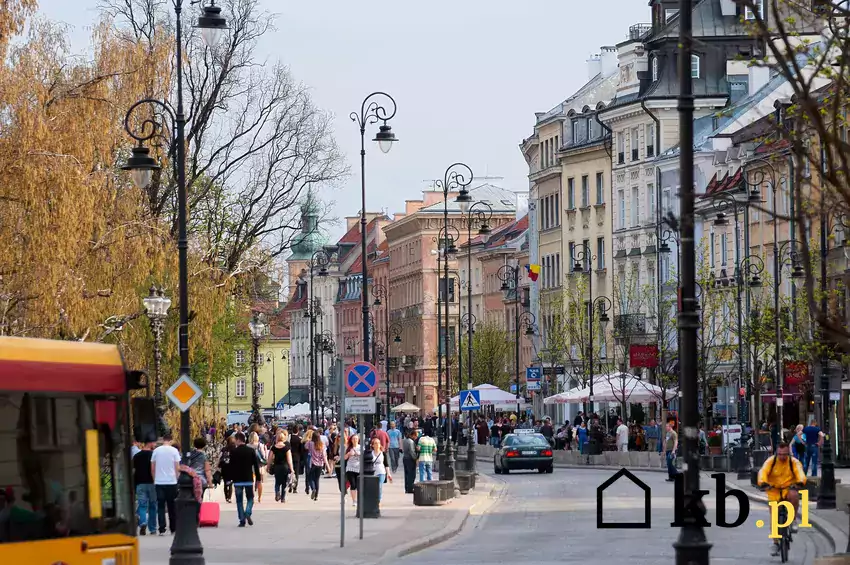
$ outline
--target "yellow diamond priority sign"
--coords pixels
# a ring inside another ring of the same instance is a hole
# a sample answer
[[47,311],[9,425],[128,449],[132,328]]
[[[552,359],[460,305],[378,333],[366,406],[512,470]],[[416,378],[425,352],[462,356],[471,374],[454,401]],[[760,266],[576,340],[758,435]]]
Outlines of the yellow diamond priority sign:
[[166,391],[166,395],[171,402],[183,412],[189,409],[202,395],[202,391],[192,379],[187,375],[183,375]]

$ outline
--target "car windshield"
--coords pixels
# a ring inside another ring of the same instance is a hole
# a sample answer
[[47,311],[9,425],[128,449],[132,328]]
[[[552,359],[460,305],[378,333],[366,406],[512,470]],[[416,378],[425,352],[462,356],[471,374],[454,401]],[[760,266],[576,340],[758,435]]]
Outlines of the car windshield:
[[[131,533],[132,519],[126,434],[126,403],[114,398],[32,394],[0,391],[0,413],[3,424],[0,434],[4,464],[0,466],[0,505],[6,517],[0,532],[0,543],[28,541],[103,533]],[[95,430],[99,432],[102,519],[90,519],[86,467],[85,430]]]
[[508,447],[548,447],[549,445],[545,438],[539,435],[519,435],[506,438],[504,445]]

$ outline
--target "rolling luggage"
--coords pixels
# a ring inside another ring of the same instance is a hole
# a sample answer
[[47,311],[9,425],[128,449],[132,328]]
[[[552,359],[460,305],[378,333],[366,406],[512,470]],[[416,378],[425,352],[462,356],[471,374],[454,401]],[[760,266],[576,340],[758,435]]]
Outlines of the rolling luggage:
[[200,506],[199,519],[199,527],[218,527],[220,519],[220,506],[218,502],[206,501],[202,501]]

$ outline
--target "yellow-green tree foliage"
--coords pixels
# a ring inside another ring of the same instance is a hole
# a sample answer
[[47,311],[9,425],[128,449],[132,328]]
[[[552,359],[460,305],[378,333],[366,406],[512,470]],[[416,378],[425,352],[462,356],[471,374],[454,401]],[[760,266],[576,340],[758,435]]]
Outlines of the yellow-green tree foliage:
[[[122,319],[124,328],[105,339],[120,343],[128,365],[146,367],[150,353],[150,334],[140,301],[152,282],[166,286],[173,299],[176,312],[176,245],[167,228],[150,217],[141,194],[118,167],[126,159],[132,142],[122,127],[126,110],[141,98],[166,99],[173,54],[168,34],[162,32],[163,44],[144,44],[127,40],[109,21],[103,21],[93,31],[91,60],[82,60],[71,55],[62,29],[50,23],[32,19],[28,34],[11,43],[0,76],[0,249],[0,334],[61,339],[104,340],[106,319]],[[190,344],[193,350],[214,348],[212,329],[227,300],[227,291],[216,274],[205,270],[190,280],[190,307],[194,314]],[[0,10],[0,50],[7,33],[19,30],[32,3],[22,0],[5,2]],[[172,318],[165,331],[166,368],[176,354],[176,329]],[[200,263],[190,252],[190,274],[202,271],[192,267]],[[170,166],[163,155],[163,167]]]

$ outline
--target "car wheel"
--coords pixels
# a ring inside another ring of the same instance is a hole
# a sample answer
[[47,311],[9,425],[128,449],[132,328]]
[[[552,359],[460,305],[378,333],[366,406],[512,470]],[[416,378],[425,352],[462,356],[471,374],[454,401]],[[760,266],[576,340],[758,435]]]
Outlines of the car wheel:
[[543,473],[547,471],[547,469],[543,467],[539,468],[538,469],[538,473],[542,474]]
[[554,471],[554,467],[555,466],[551,465],[547,468],[546,469],[546,473],[548,474],[552,474]]
[[510,473],[510,470],[506,467],[505,467],[501,469],[501,474],[505,474],[506,475]]
[[493,461],[494,469],[494,474],[501,474],[501,470],[497,464],[496,462],[496,458],[494,456],[494,463]]

